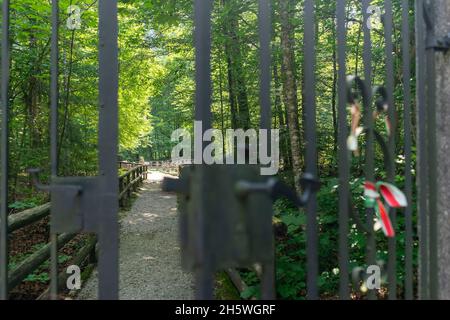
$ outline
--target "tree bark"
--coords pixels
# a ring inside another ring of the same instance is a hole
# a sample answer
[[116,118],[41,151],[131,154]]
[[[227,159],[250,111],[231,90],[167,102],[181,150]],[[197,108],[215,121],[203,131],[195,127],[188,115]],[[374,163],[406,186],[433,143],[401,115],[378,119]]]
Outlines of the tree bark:
[[301,137],[298,120],[299,116],[298,108],[297,85],[295,74],[295,68],[292,39],[292,29],[290,7],[290,0],[280,0],[281,36],[282,59],[283,67],[283,75],[282,79],[283,83],[283,95],[284,101],[287,111],[287,120],[290,138],[292,157],[292,164],[295,180],[295,184],[297,191],[300,191],[300,185],[299,181],[302,168],[301,147],[300,141]]
[[226,34],[225,53],[227,57],[228,75],[230,98],[230,104],[232,116],[232,121],[234,124],[234,128],[250,129],[250,116],[246,82],[245,77],[243,73],[242,56],[240,45],[240,40],[238,35],[239,29],[238,16],[239,18],[239,4],[234,0],[222,0],[222,4],[226,13],[226,19],[224,23],[224,33]]
[[277,117],[279,121],[278,126],[280,128],[281,140],[280,153],[281,151],[281,157],[283,160],[283,169],[292,169],[290,164],[289,149],[289,140],[287,139],[286,124],[285,117],[286,113],[283,109],[282,100],[282,89],[278,72],[278,66],[274,60],[273,69],[273,75],[275,87],[275,110]]
[[225,51],[227,56],[227,61],[228,73],[227,71],[228,79],[228,89],[229,95],[230,111],[232,128],[237,129],[239,125],[238,124],[238,116],[237,105],[234,87],[235,87],[232,72],[232,67],[230,55],[228,46],[226,43],[225,47]]
[[[40,141],[40,135],[38,123],[38,116],[39,112],[38,107],[39,96],[38,87],[38,82],[37,75],[40,73],[38,61],[33,61],[32,58],[30,62],[33,64],[30,74],[26,83],[24,87],[24,101],[27,108],[28,115],[27,115],[29,131],[30,133],[29,138],[30,146],[32,150],[36,150],[38,148]],[[32,30],[30,30],[29,41],[29,50],[33,53],[37,53],[37,40]],[[29,23],[34,23],[32,19]]]
[[64,105],[63,118],[61,132],[59,139],[58,146],[57,158],[59,163],[61,159],[61,155],[65,136],[69,114],[70,94],[70,90],[73,67],[74,43],[75,37],[75,31],[73,31],[71,35],[70,45],[69,58],[67,75],[65,83],[65,90]]
[[[333,72],[332,95],[332,99],[331,103],[332,107],[333,127],[334,146],[333,147],[334,154],[338,155],[338,130],[337,107],[337,82],[338,78],[337,57],[337,50],[336,46],[337,44],[334,40],[333,45],[332,59],[333,61]],[[334,27],[333,30],[333,39],[337,38],[336,37],[336,32]],[[333,17],[333,25],[335,25],[335,14]]]

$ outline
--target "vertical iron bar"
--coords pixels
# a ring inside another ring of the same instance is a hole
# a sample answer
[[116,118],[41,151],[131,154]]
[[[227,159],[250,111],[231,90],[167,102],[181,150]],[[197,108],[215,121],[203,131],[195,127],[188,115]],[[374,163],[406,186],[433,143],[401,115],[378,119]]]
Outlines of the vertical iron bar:
[[425,98],[426,91],[425,80],[425,33],[423,0],[416,0],[416,50],[417,96],[417,114],[418,130],[417,134],[418,138],[417,171],[418,205],[419,223],[419,252],[420,256],[419,297],[422,299],[429,299],[429,270],[428,265],[429,261],[428,250],[428,209],[427,204],[428,182],[428,176],[427,167],[428,159],[426,133],[427,123],[426,103]]
[[2,126],[1,149],[1,174],[0,197],[0,300],[4,300],[8,299],[8,262],[9,258],[8,235],[8,177],[9,129],[9,100],[8,93],[9,89],[10,67],[10,53],[9,30],[9,0],[3,0],[2,7],[2,31],[1,54],[1,88],[2,110]]
[[[306,171],[316,176],[318,172],[317,167],[316,107],[315,82],[315,40],[316,32],[315,28],[316,24],[315,17],[315,0],[305,0],[304,7],[304,35],[304,41],[305,89],[305,112],[306,128],[305,132],[306,148]],[[318,237],[317,214],[317,204],[316,195],[312,194],[306,209],[307,215],[307,298],[313,300],[319,298],[318,285]]]
[[59,46],[58,42],[59,40],[59,0],[52,0],[52,26],[51,49],[51,138],[51,170],[52,176],[58,176],[57,141],[58,115],[59,97],[59,85],[58,81],[59,73]]
[[[266,143],[271,143],[271,138],[270,131],[272,126],[271,99],[271,49],[270,45],[271,41],[271,13],[269,0],[259,0],[259,30],[260,52],[260,95],[261,115],[260,128],[263,129],[268,130],[268,138]],[[266,263],[263,267],[263,274],[261,286],[262,290],[262,299],[267,300],[275,299],[275,276],[274,253],[274,247],[270,253],[272,258],[270,263]],[[270,145],[267,150],[271,150]]]
[[338,161],[339,173],[339,253],[340,287],[340,299],[347,300],[350,298],[349,284],[349,250],[348,246],[349,226],[349,205],[348,201],[350,193],[349,184],[350,173],[349,170],[349,159],[347,147],[348,128],[347,121],[347,110],[346,67],[347,36],[346,25],[346,0],[338,0],[336,9],[337,27],[338,62],[339,70],[339,126],[339,157]]
[[[435,29],[434,25],[427,25],[426,44],[426,80],[427,88],[426,92],[427,118],[427,152],[429,159],[427,163],[428,167],[428,188],[429,222],[429,293],[432,300],[438,299],[438,268],[437,264],[438,256],[437,248],[438,244],[437,211],[437,155],[436,118],[436,88],[435,51],[433,47],[434,43],[431,41],[435,39]],[[435,8],[434,1],[427,0],[426,4],[429,9],[429,14],[432,18],[431,24],[435,22]]]
[[[371,90],[372,86],[372,52],[371,31],[367,23],[370,16],[369,8],[371,4],[371,0],[362,0],[363,19],[364,46],[363,50],[364,72],[365,84],[366,92],[364,93],[364,112],[365,126],[369,129],[367,133],[365,173],[365,177],[367,181],[375,182],[374,169],[374,158],[375,154],[374,147],[374,136],[373,131],[374,123],[372,113],[372,94]],[[373,229],[374,221],[374,208],[366,208],[366,220],[368,228],[367,241],[367,255],[366,260],[368,266],[376,264],[376,243],[375,234]],[[372,300],[376,299],[376,294],[375,290],[369,290],[368,294],[368,298]]]
[[[203,132],[211,128],[211,98],[212,94],[211,73],[211,16],[213,5],[213,0],[195,0],[195,30],[194,34],[195,38],[196,58],[196,97],[195,120],[202,122],[202,128]],[[204,300],[213,298],[213,271],[210,264],[210,253],[207,249],[207,241],[206,237],[207,233],[206,216],[208,210],[206,202],[202,197],[199,202],[198,223],[200,232],[196,246],[197,253],[200,265],[196,271],[196,298]],[[205,165],[201,165],[198,169],[198,173],[200,180],[199,191],[202,196],[207,194],[209,185]],[[203,143],[202,150],[206,146]]]
[[99,242],[100,246],[99,265],[99,299],[109,300],[118,298],[118,281],[119,277],[118,270],[118,194],[118,174],[117,170],[118,146],[118,30],[118,21],[117,0],[99,0],[99,93],[100,103],[99,126],[99,148],[101,197],[102,195],[99,229]]
[[[50,130],[51,148],[51,174],[52,178],[58,176],[58,167],[57,150],[58,124],[59,88],[58,84],[59,66],[58,42],[59,38],[59,0],[52,0],[52,24],[51,47],[51,126]],[[52,232],[51,237],[51,268],[50,299],[56,300],[58,296],[58,245],[57,241],[58,235]]]
[[405,297],[406,300],[412,300],[414,296],[413,281],[413,221],[412,198],[412,148],[411,110],[411,67],[410,43],[409,0],[402,0],[402,49],[403,71],[404,110],[404,141],[405,163],[405,192],[408,202],[408,206],[405,210]]
[[[396,108],[394,98],[394,75],[393,52],[393,44],[392,40],[393,30],[393,11],[392,0],[385,0],[384,4],[385,6],[384,26],[385,44],[386,66],[386,89],[389,108],[388,113],[391,123],[391,131],[388,143],[388,151],[391,157],[391,162],[387,174],[388,182],[395,183],[395,172],[396,150],[395,142],[396,132],[396,125],[397,121],[396,116]],[[389,299],[394,301],[397,297],[396,256],[396,237],[388,239],[388,262],[387,266],[388,272],[388,277]],[[396,225],[396,210],[390,207],[389,212],[394,229]]]

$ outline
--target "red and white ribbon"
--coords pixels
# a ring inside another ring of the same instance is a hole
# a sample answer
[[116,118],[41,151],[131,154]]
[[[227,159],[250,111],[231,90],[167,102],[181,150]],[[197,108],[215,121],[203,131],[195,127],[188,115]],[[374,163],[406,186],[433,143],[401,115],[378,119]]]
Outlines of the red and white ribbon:
[[377,199],[377,202],[376,211],[381,223],[382,229],[385,234],[388,238],[392,238],[395,237],[395,231],[389,216],[388,212],[380,199]]
[[368,199],[367,203],[372,207],[374,207],[381,225],[382,229],[386,236],[390,238],[395,237],[395,231],[391,222],[388,211],[385,207],[383,203],[380,199],[383,198],[388,206],[392,208],[403,208],[408,206],[406,197],[403,192],[393,185],[388,183],[383,182],[379,182],[376,184],[366,181],[364,184],[364,196]]
[[377,187],[383,197],[388,205],[393,208],[403,208],[408,206],[406,197],[402,191],[400,190],[395,186],[394,185],[382,182],[378,182],[380,183],[377,183]]

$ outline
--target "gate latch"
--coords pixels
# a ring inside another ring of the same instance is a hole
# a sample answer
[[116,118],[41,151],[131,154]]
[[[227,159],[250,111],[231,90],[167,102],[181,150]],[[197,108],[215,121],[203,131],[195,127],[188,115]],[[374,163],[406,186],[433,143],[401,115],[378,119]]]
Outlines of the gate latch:
[[308,203],[311,196],[320,189],[320,183],[311,173],[307,173],[301,178],[300,182],[303,192],[301,196],[297,195],[297,192],[281,181],[275,178],[271,178],[267,181],[262,183],[254,183],[242,180],[237,182],[235,188],[238,196],[245,197],[252,193],[262,193],[271,197],[273,201],[285,197],[298,207],[303,207]]
[[89,232],[96,232],[98,228],[98,200],[95,199],[98,194],[98,178],[94,177],[53,177],[51,186],[42,184],[39,178],[40,169],[29,169],[28,171],[36,188],[42,191],[51,193],[51,229],[52,233],[76,233],[84,231]]
[[[180,232],[182,263],[186,269],[193,271],[205,264],[214,270],[219,270],[229,268],[252,266],[256,263],[260,264],[273,263],[273,228],[273,201],[284,196],[300,207],[305,206],[319,187],[319,183],[311,174],[306,174],[301,181],[303,194],[299,196],[296,191],[275,178],[271,178],[260,175],[260,167],[256,165],[213,165],[209,166],[195,165],[181,168],[180,179],[164,179],[162,189],[166,192],[176,192],[178,196],[178,206],[180,217]],[[209,188],[201,187],[203,179],[206,179]],[[199,251],[207,252],[204,258],[200,258]]]

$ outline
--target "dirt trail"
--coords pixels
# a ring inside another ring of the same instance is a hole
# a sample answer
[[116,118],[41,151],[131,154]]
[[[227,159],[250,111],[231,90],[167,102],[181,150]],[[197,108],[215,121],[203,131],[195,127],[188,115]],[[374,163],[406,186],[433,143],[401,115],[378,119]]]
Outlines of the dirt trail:
[[[194,298],[192,276],[181,269],[180,262],[180,250],[178,242],[178,222],[175,196],[162,193],[160,189],[160,184],[164,174],[157,172],[153,172],[141,188],[139,195],[132,208],[121,221],[120,234],[120,286],[119,295],[120,299],[133,300],[189,300]],[[86,282],[77,299],[97,299],[97,277],[95,271],[90,279]]]

